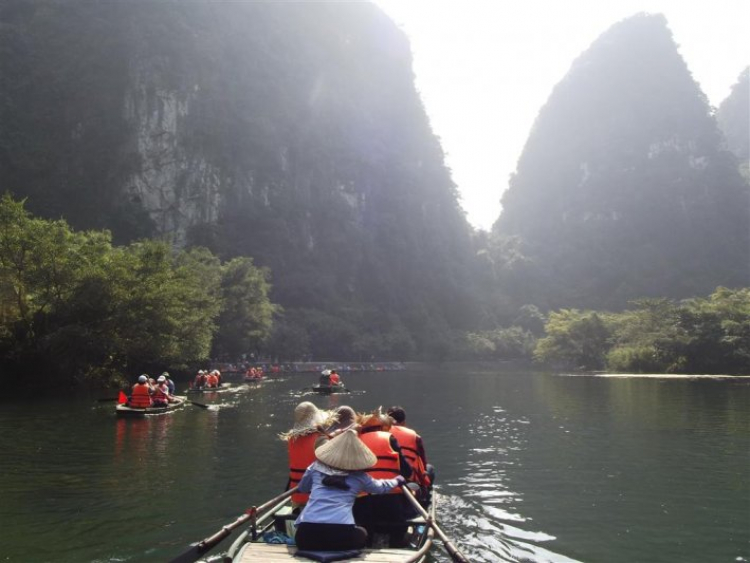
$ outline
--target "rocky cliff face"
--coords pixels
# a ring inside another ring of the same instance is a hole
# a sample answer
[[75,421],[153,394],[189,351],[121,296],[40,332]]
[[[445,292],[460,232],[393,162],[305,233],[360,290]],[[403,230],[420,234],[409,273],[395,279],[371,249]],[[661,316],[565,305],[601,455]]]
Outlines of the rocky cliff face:
[[[396,316],[383,324],[442,325],[463,321],[469,310],[467,271],[471,230],[458,203],[457,194],[414,85],[408,40],[385,15],[369,2],[322,3],[254,2],[116,2],[84,3],[1,0],[0,5],[0,46],[4,64],[0,103],[4,125],[0,169],[5,188],[29,199],[27,207],[38,214],[66,217],[76,228],[111,228],[119,242],[145,236],[167,236],[178,245],[204,244],[224,257],[246,254],[273,271],[274,298],[289,308],[310,307],[339,312],[353,305]],[[415,312],[407,322],[405,311]]]
[[523,152],[510,187],[503,197],[503,212],[494,228],[497,235],[520,237],[529,260],[538,267],[539,293],[527,297],[533,302],[555,306],[618,307],[635,298],[654,296],[685,297],[710,293],[716,285],[746,285],[750,279],[747,258],[750,247],[747,230],[749,192],[724,148],[706,98],[688,72],[662,16],[642,14],[618,23],[602,35],[575,63],[541,110]]

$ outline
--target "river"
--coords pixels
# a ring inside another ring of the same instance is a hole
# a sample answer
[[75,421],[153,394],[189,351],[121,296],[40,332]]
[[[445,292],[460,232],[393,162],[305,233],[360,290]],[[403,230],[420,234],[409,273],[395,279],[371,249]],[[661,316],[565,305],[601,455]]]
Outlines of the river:
[[[281,375],[252,388],[236,382],[234,390],[192,399],[212,406],[208,410],[191,405],[173,413],[140,420],[115,419],[114,404],[89,399],[52,399],[29,404],[3,403],[0,408],[0,560],[16,562],[122,562],[165,561],[234,520],[249,506],[260,504],[279,493],[286,482],[286,450],[276,436],[291,426],[293,409],[300,400],[310,400],[323,409],[347,403],[359,411],[401,403],[410,424],[424,437],[429,461],[437,467],[438,516],[444,530],[473,562],[738,563],[750,561],[750,379],[586,376],[540,373],[512,366],[484,369],[425,367],[403,371],[342,374],[353,394],[327,397],[306,394],[302,389],[317,382],[315,374]],[[449,561],[439,543],[432,548],[432,562]],[[212,555],[232,543],[227,539]]]

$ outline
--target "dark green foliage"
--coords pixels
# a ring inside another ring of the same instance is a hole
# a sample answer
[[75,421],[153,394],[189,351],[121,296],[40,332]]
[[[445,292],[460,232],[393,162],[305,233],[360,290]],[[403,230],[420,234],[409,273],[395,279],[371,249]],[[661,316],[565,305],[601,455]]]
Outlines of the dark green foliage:
[[466,335],[466,350],[459,357],[466,359],[504,360],[513,359],[530,359],[536,344],[536,340],[530,332],[518,326],[513,326],[509,328],[501,328],[484,332],[471,332]]
[[248,258],[235,258],[222,267],[221,289],[223,300],[222,312],[219,318],[219,329],[215,339],[213,357],[234,359],[249,351],[257,351],[264,340],[268,338],[271,331],[273,315],[277,308],[268,297],[270,289],[269,274],[267,270],[254,267],[252,260]]
[[739,175],[733,156],[722,149],[720,135],[706,100],[681,59],[663,16],[639,15],[619,23],[602,35],[573,65],[540,112],[503,200],[503,212],[495,227],[496,244],[504,258],[501,273],[515,303],[534,303],[543,308],[555,307],[620,308],[633,298],[665,296],[683,298],[707,293],[720,284],[734,287],[750,284],[748,217],[750,202],[748,186]]
[[536,358],[544,362],[561,363],[570,367],[603,368],[613,372],[649,373],[747,374],[750,356],[750,289],[736,290],[719,288],[707,299],[696,298],[677,303],[666,299],[646,299],[635,302],[635,307],[617,314],[565,310],[551,313],[546,328],[547,336],[539,341],[535,353]]
[[[265,339],[270,331],[270,315],[275,307],[269,302],[266,275],[247,260],[236,260],[223,267],[218,259],[203,248],[175,252],[167,242],[143,241],[124,247],[112,246],[108,232],[75,232],[64,222],[32,218],[22,205],[5,195],[0,202],[0,346],[3,376],[23,376],[21,387],[53,389],[88,382],[106,384],[123,375],[131,376],[140,372],[181,368],[208,358],[218,321],[223,338]],[[227,277],[234,280],[233,291],[222,294],[222,269]]]
[[561,310],[557,312],[551,312],[545,328],[547,337],[538,341],[534,355],[537,359],[544,362],[557,363],[581,369],[594,370],[603,368],[608,347],[608,341],[611,335],[611,330],[601,315],[593,311]]

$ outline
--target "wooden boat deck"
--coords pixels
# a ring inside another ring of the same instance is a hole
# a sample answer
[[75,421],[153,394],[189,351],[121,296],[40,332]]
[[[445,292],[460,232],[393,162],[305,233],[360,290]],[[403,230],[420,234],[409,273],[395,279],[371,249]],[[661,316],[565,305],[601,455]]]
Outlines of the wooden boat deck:
[[[295,557],[297,547],[280,544],[247,543],[235,561],[239,563],[257,563],[261,561],[270,563],[285,562],[299,563],[311,560],[303,558]],[[416,554],[415,550],[390,548],[376,550],[364,549],[359,557],[340,560],[341,563],[404,563],[413,561]]]

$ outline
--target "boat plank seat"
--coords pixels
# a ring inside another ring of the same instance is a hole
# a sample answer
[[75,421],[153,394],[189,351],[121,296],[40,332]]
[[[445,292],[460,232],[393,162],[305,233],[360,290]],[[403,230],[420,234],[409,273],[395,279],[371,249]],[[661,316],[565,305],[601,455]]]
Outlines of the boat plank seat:
[[[312,560],[295,557],[297,547],[279,544],[248,543],[243,548],[237,561],[241,563],[251,563],[266,562],[270,563],[285,562],[301,563]],[[384,549],[374,550],[364,549],[359,557],[341,560],[341,563],[401,563],[412,561],[415,554],[413,550],[401,549]]]

